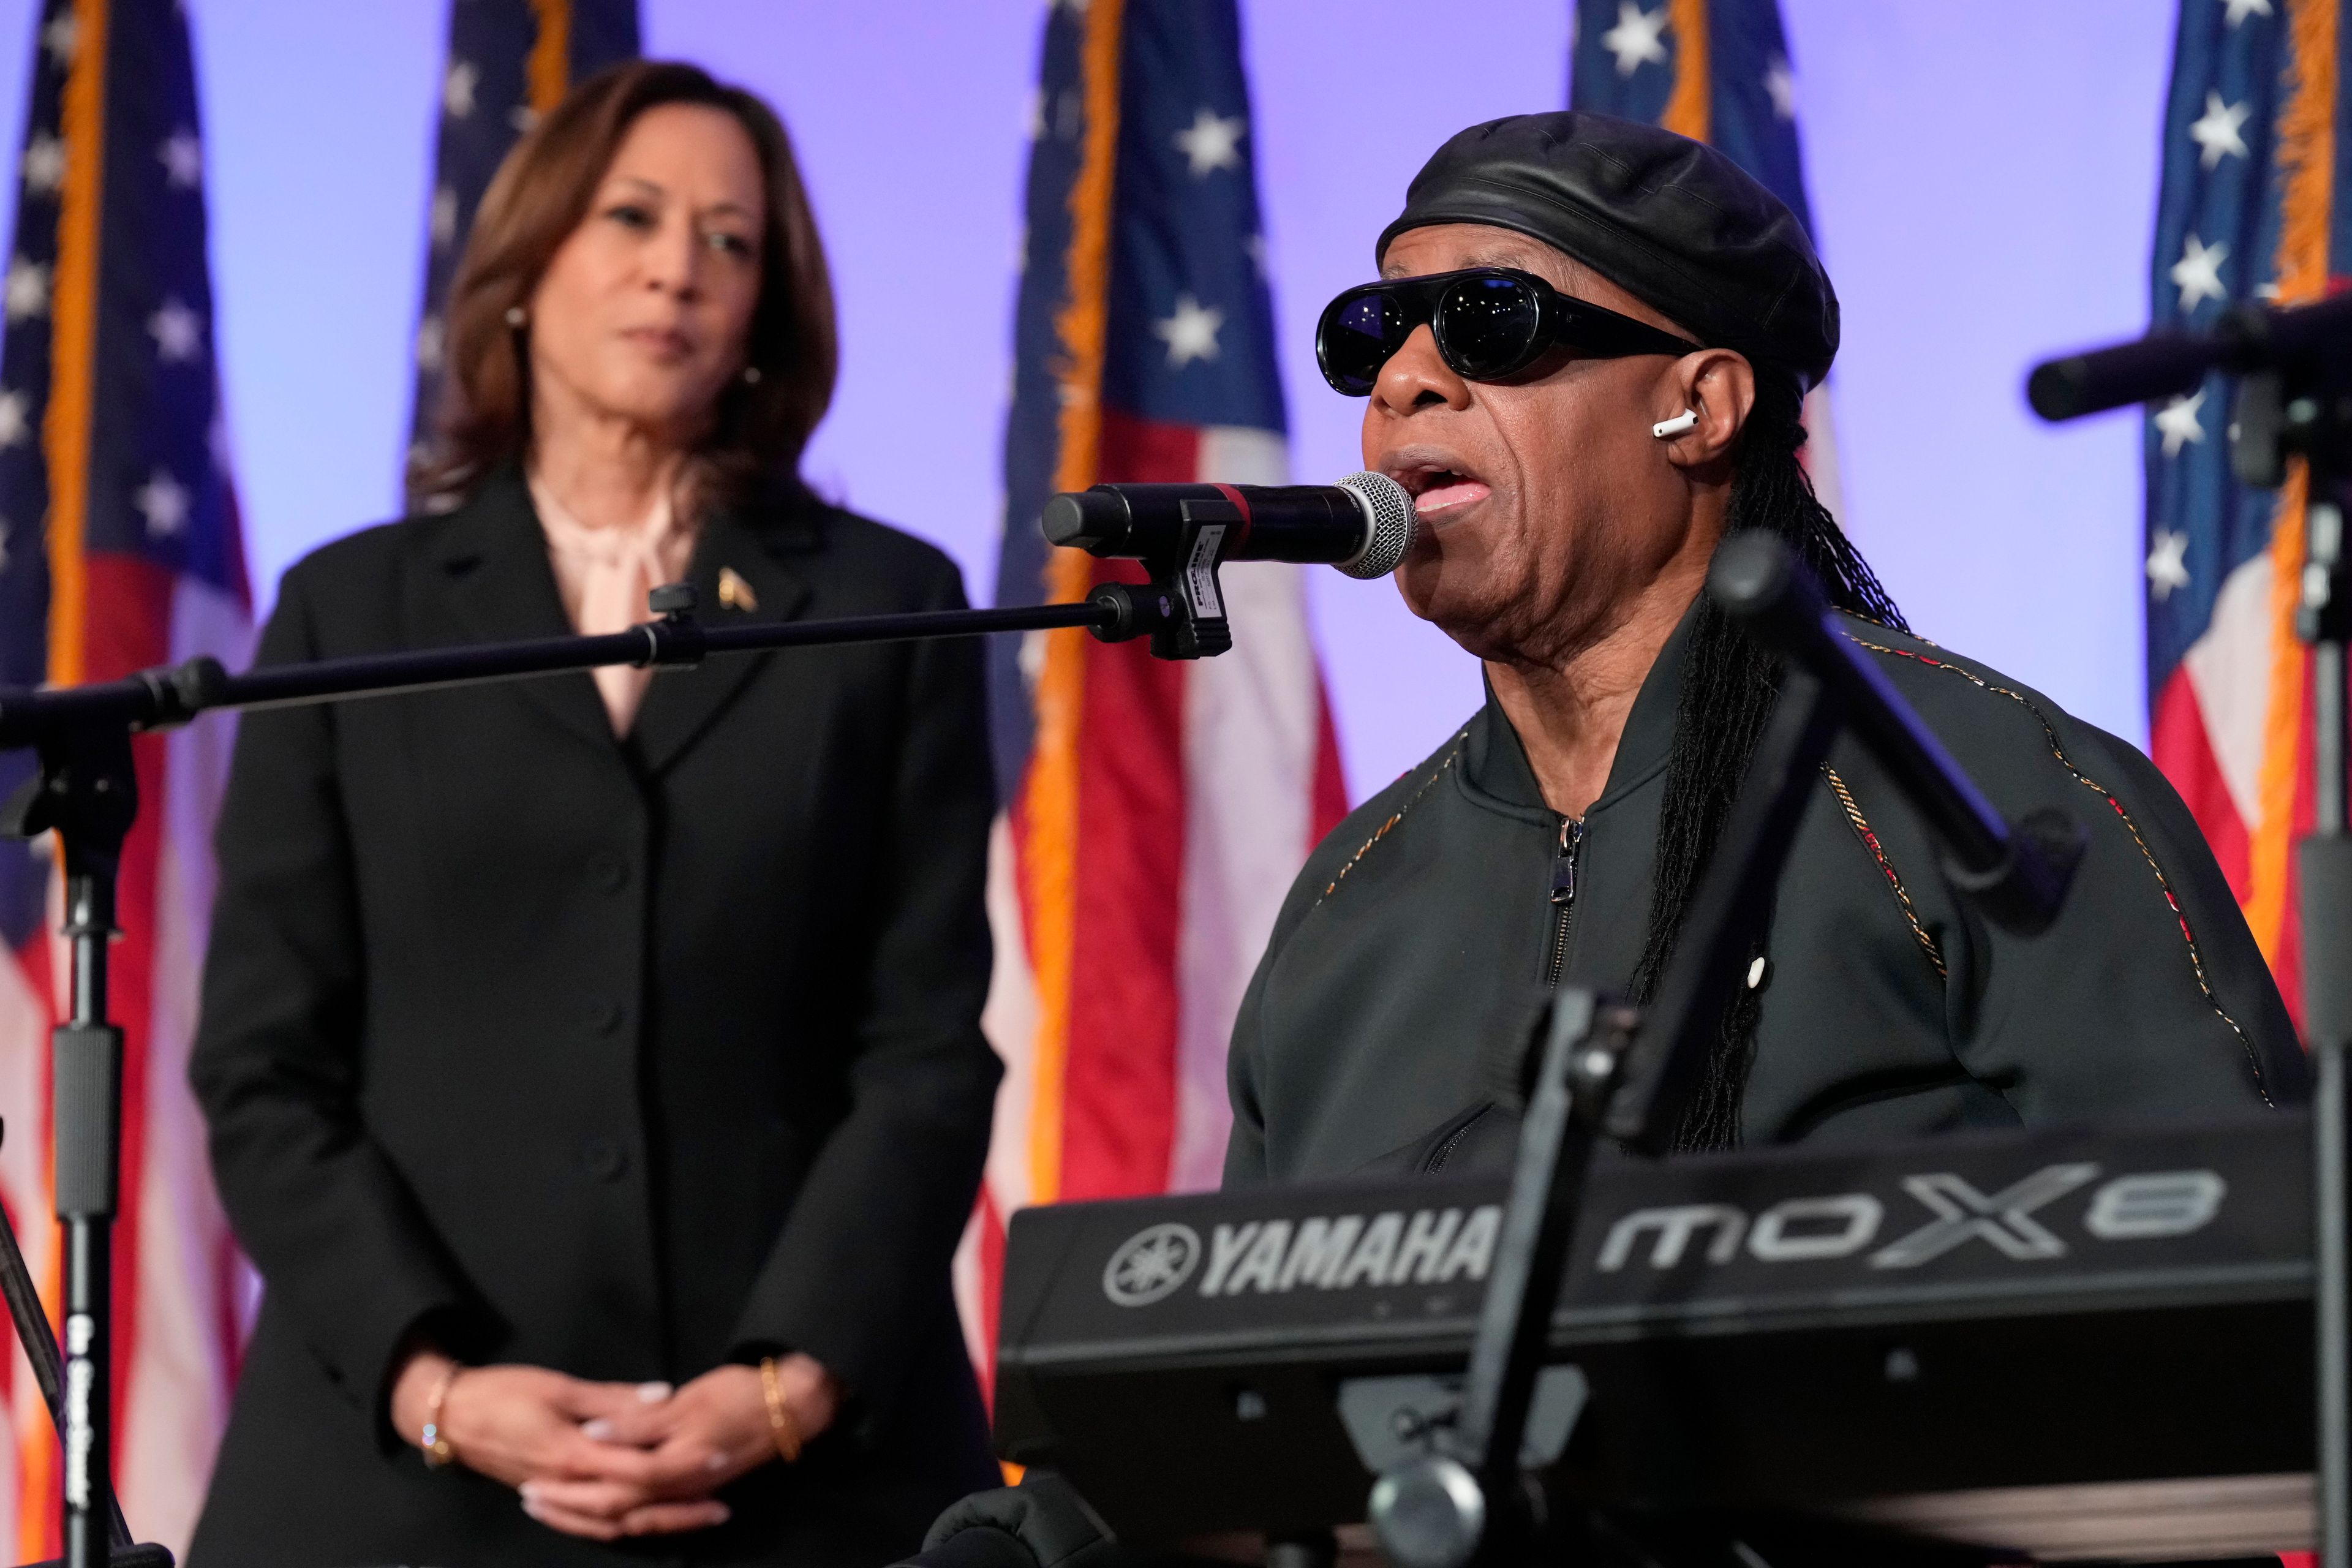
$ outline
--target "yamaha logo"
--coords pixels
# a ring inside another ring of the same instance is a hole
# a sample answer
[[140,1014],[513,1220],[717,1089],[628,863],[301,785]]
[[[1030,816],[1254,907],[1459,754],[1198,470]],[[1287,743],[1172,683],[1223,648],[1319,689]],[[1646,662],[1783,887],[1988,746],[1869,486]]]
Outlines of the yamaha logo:
[[1374,1286],[1482,1281],[1487,1273],[1499,1231],[1502,1205],[1490,1204],[1465,1212],[1462,1208],[1258,1220],[1216,1225],[1205,1249],[1198,1232],[1178,1222],[1157,1224],[1132,1236],[1113,1253],[1103,1272],[1105,1296],[1122,1307],[1143,1307],[1166,1300],[1200,1273],[1199,1296],[1207,1297]]
[[1202,1254],[1199,1234],[1184,1224],[1171,1222],[1152,1226],[1129,1238],[1110,1257],[1103,1275],[1103,1290],[1110,1301],[1122,1307],[1143,1307],[1159,1301],[1181,1289],[1192,1274]]

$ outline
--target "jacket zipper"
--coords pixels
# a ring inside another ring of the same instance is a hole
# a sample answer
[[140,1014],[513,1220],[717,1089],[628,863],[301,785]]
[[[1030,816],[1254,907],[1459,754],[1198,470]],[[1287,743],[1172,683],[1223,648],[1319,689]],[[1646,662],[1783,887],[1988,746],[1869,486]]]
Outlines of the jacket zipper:
[[1423,1167],[1423,1173],[1435,1173],[1443,1170],[1454,1151],[1484,1117],[1487,1108],[1483,1106],[1479,1110],[1450,1133],[1440,1146],[1426,1159]]
[[1557,985],[1561,976],[1573,918],[1578,859],[1585,827],[1582,817],[1562,817],[1553,869],[1549,901],[1554,910],[1553,939],[1545,983],[1548,988]]

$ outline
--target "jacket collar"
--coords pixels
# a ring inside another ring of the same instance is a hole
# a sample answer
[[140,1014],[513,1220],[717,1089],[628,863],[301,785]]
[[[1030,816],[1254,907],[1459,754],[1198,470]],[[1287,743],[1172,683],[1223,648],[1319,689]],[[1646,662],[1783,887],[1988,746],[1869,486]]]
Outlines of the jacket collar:
[[[519,469],[502,468],[440,521],[435,554],[446,576],[450,605],[465,637],[480,641],[562,637],[572,632],[547,555],[546,545]],[[565,728],[593,744],[606,748],[614,743],[610,725],[592,682],[584,674],[529,678],[510,684],[522,699],[536,704]]]
[[[483,640],[566,636],[572,632],[547,555],[545,540],[520,470],[510,464],[497,473],[443,521],[435,554],[447,577],[452,605],[467,637]],[[790,556],[819,547],[822,538],[803,508],[788,508],[778,517],[753,521],[721,513],[704,521],[688,576],[698,591],[698,615],[713,626],[795,618],[812,592],[804,576],[787,563]],[[645,767],[657,773],[684,752],[772,655],[764,653],[717,657],[699,668],[658,672],[633,724],[631,739]],[[525,679],[515,685],[567,729],[604,748],[617,744],[592,680],[581,674]],[[720,595],[721,576],[730,573],[750,592]]]
[[[1636,695],[1613,760],[1606,786],[1590,810],[1604,810],[1664,770],[1671,752],[1686,648],[1699,608],[1696,599],[1663,647]],[[1515,814],[1538,813],[1552,820],[1521,741],[1486,681],[1486,703],[1471,723],[1464,758],[1464,784],[1474,793]]]

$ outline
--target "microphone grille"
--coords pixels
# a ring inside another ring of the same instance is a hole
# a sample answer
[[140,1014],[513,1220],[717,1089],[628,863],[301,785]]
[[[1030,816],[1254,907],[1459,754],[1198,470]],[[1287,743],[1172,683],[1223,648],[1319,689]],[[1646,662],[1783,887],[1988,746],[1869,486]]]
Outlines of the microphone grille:
[[1385,576],[1394,570],[1413,543],[1417,524],[1415,507],[1412,495],[1394,480],[1378,472],[1361,471],[1337,481],[1337,487],[1354,494],[1369,522],[1364,547],[1352,558],[1336,564],[1339,570],[1353,577],[1369,580]]

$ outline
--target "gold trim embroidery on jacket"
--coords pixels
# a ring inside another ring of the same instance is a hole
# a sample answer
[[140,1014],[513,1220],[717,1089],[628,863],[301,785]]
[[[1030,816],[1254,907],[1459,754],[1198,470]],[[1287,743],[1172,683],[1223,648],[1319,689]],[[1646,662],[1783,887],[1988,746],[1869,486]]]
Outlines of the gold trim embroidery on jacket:
[[1380,842],[1429,791],[1459,757],[1466,742],[1467,728],[1454,738],[1454,745],[1430,775],[1403,805],[1389,816],[1339,868],[1317,901],[1316,908],[1333,895],[1343,879],[1376,844]]
[[1941,980],[1949,978],[1946,963],[1936,939],[1925,930],[1902,879],[1842,776],[1825,762],[1820,769],[1837,798],[1851,826],[1877,864],[1902,910],[1916,943]]
[[2179,900],[2129,811],[2114,793],[2082,772],[2060,745],[2054,728],[2038,705],[2012,689],[1993,684],[1955,663],[1876,644],[1844,632],[1849,640],[1868,650],[1912,660],[1924,666],[1954,673],[1983,690],[2009,698],[2029,711],[2042,727],[2051,753],[2076,782],[2102,797],[2124,826],[2153,875],[2183,938],[2196,984],[2213,1012],[2239,1040],[2253,1076],[2257,1090],[2267,1105],[2273,1105],[2259,1057],[2241,1025],[2224,1007],[2208,978],[2201,951]]

